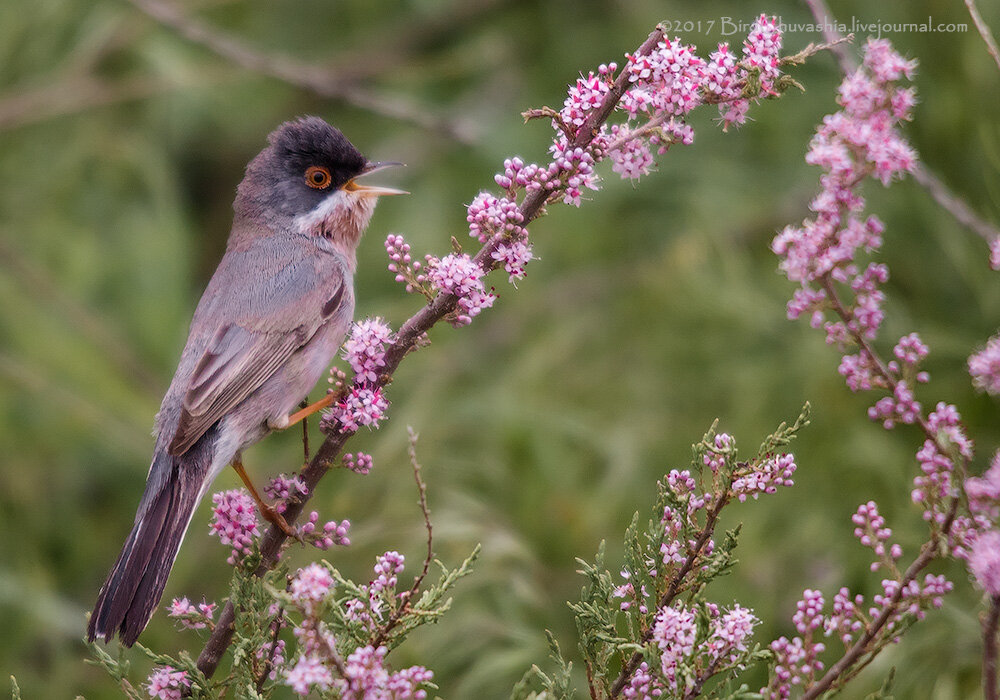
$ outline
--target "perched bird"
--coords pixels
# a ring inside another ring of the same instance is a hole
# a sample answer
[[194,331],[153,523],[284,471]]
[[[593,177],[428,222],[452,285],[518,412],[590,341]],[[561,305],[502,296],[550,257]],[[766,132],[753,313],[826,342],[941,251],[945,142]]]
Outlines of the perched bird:
[[288,524],[261,500],[242,467],[240,452],[273,430],[285,428],[326,404],[326,399],[290,415],[326,371],[342,343],[353,318],[356,249],[380,195],[406,194],[402,190],[360,184],[356,179],[392,163],[369,162],[340,131],[314,116],[284,123],[268,137],[268,146],[251,161],[235,195],[233,224],[225,252],[196,309],[178,367],[155,420],[156,443],[145,488],[132,529],[102,589],[88,625],[88,639],[118,637],[130,647],[147,624],[162,595],[170,571],[197,504],[225,465],[232,464],[250,489],[266,517],[290,534]]

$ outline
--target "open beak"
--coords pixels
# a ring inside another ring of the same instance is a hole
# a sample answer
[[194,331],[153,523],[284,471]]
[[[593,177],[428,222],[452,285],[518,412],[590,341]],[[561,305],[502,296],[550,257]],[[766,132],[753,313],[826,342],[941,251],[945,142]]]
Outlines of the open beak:
[[343,187],[344,190],[354,192],[361,196],[371,197],[409,194],[409,192],[399,189],[380,186],[360,184],[357,180],[370,174],[388,167],[400,166],[405,167],[403,163],[395,162],[375,162],[369,161],[364,167],[361,174],[355,178],[348,181]]

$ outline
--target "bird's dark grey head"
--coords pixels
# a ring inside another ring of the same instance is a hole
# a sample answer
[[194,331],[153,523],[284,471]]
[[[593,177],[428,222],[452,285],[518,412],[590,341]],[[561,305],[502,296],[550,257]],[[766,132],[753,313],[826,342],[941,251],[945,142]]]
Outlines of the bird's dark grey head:
[[248,165],[244,179],[239,186],[234,206],[237,216],[249,216],[261,223],[280,224],[313,211],[320,203],[364,171],[367,161],[342,133],[318,117],[308,116],[284,123],[268,136],[269,145]]

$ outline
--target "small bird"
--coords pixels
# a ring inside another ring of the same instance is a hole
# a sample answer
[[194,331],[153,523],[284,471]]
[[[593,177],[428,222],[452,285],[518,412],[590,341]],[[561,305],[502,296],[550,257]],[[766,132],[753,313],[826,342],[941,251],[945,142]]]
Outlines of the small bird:
[[356,250],[379,196],[405,194],[403,190],[359,184],[356,179],[394,163],[369,162],[340,131],[314,116],[286,122],[268,136],[268,146],[251,161],[235,195],[233,224],[225,253],[198,304],[178,367],[155,420],[156,441],[146,484],[131,531],[102,588],[88,624],[88,640],[119,638],[126,647],[135,643],[158,603],[196,506],[225,465],[233,465],[252,492],[263,514],[288,534],[295,533],[279,515],[261,500],[241,464],[241,451],[273,430],[282,430],[329,403],[329,397],[292,414],[331,364],[353,319]]

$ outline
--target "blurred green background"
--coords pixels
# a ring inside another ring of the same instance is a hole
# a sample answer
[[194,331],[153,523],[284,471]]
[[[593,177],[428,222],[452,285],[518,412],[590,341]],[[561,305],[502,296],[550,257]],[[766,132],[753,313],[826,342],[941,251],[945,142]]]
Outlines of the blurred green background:
[[[166,8],[256,49],[310,64],[294,76],[329,80],[351,99],[330,98],[235,65],[122,0],[5,0],[0,6],[0,636],[0,671],[17,676],[26,698],[118,697],[110,679],[84,663],[84,619],[131,523],[152,449],[152,419],[174,369],[194,306],[225,245],[234,187],[271,128],[298,114],[318,114],[340,127],[369,157],[407,162],[392,182],[414,194],[382,202],[359,252],[358,316],[381,315],[397,326],[418,308],[385,271],[384,234],[402,232],[418,254],[447,252],[450,235],[467,242],[464,205],[486,187],[506,156],[543,160],[551,131],[543,123],[521,124],[522,109],[561,104],[568,81],[637,47],[659,19],[702,20],[702,30],[683,36],[705,53],[721,40],[720,18],[749,22],[761,10],[793,22],[810,20],[800,3],[597,1],[188,0]],[[819,174],[802,160],[815,124],[833,108],[838,72],[831,56],[821,54],[793,73],[808,89],[756,107],[744,129],[722,135],[707,109],[696,114],[697,142],[659,159],[661,170],[634,186],[606,170],[606,186],[579,210],[559,205],[532,228],[537,258],[516,293],[497,275],[498,303],[466,329],[435,328],[431,346],[406,360],[391,388],[391,418],[378,432],[358,434],[349,447],[373,452],[377,467],[368,477],[332,472],[313,501],[326,517],[351,518],[353,547],[328,553],[339,568],[364,581],[378,552],[398,548],[416,569],[425,537],[405,453],[407,424],[418,430],[439,557],[454,566],[480,541],[484,549],[476,574],[459,585],[452,613],[393,654],[397,666],[419,663],[434,669],[443,698],[502,698],[531,663],[546,664],[545,627],[572,651],[575,629],[565,602],[580,592],[574,556],[591,557],[604,537],[615,568],[623,530],[636,509],[646,515],[659,475],[688,463],[690,447],[716,418],[751,453],[764,435],[811,400],[814,421],[794,446],[799,466],[794,489],[730,511],[724,526],[745,523],[737,572],[707,592],[718,603],[750,606],[763,620],[758,641],[789,633],[794,604],[804,587],[819,587],[830,598],[841,584],[870,596],[880,588],[848,520],[860,502],[875,499],[910,556],[925,533],[909,495],[919,434],[908,427],[889,433],[864,418],[873,397],[851,395],[836,372],[838,357],[818,332],[784,318],[791,287],[767,247],[777,229],[802,219]],[[883,348],[914,329],[929,343],[932,380],[918,398],[956,402],[980,450],[979,471],[1000,441],[997,402],[972,392],[964,361],[1000,324],[999,277],[988,269],[986,247],[908,180],[889,189],[869,188],[870,208],[888,223],[883,258],[891,267]],[[890,34],[900,51],[919,60],[920,104],[908,133],[927,164],[989,220],[1000,212],[1000,76],[971,25],[967,32]],[[943,608],[881,657],[843,696],[864,697],[895,665],[899,698],[961,698],[978,696],[978,596],[959,567],[945,567],[958,588]],[[229,576],[225,548],[207,534],[208,508],[202,504],[168,584],[166,596],[221,599]],[[842,21],[970,22],[961,0],[902,3],[833,2]],[[249,451],[245,461],[258,480],[300,464],[298,435],[276,435]],[[201,649],[194,632],[176,632],[161,611],[141,640],[158,650]],[[795,52],[819,35],[787,35],[785,48]],[[986,20],[1000,28],[996,3],[983,3]],[[233,488],[237,478],[225,472],[217,488]],[[136,655],[136,683],[150,666]]]

